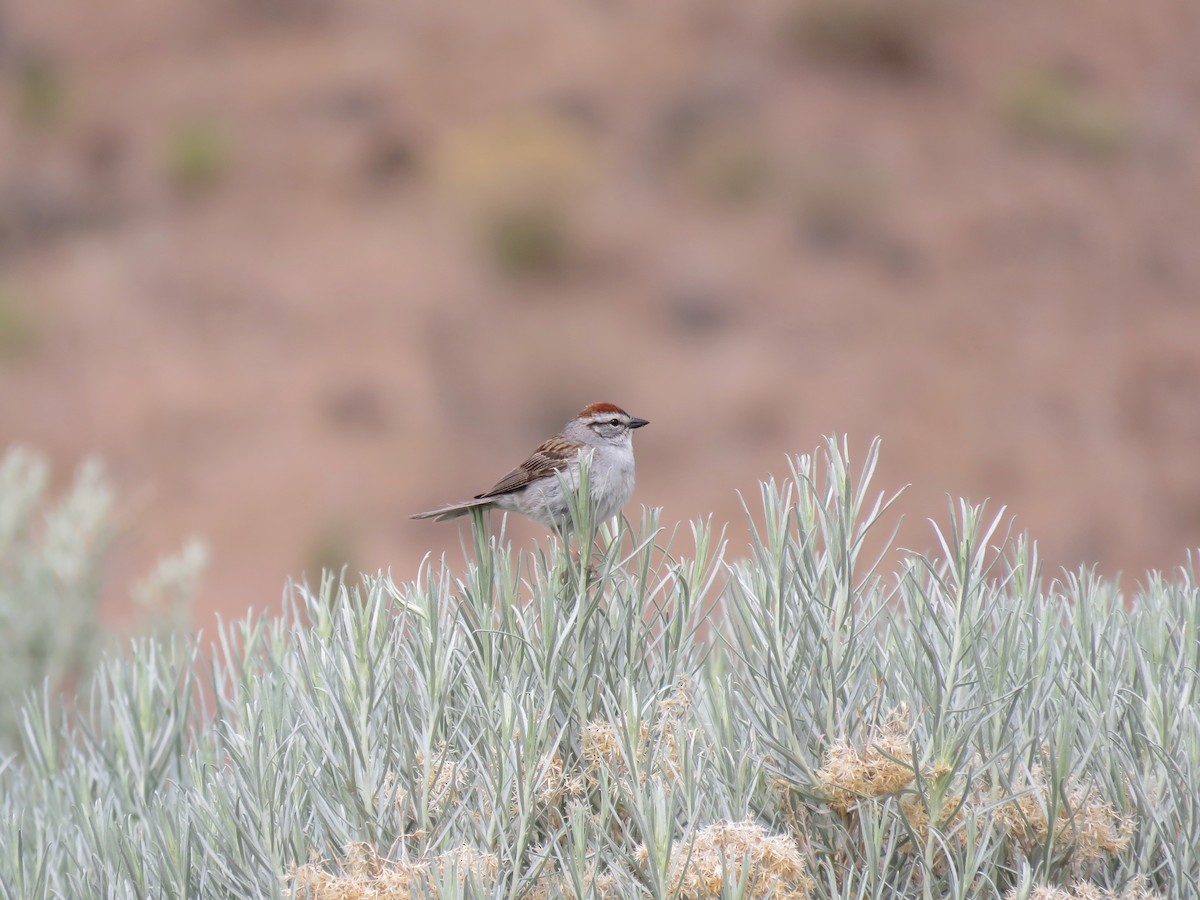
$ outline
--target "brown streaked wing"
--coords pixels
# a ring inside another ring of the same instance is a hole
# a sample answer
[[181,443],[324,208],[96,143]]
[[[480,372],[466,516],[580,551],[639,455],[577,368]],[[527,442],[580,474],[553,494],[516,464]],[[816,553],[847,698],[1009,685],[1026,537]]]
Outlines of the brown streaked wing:
[[488,491],[476,495],[476,499],[482,499],[510,493],[566,467],[583,446],[579,443],[557,436],[541,444],[524,463],[509,473]]

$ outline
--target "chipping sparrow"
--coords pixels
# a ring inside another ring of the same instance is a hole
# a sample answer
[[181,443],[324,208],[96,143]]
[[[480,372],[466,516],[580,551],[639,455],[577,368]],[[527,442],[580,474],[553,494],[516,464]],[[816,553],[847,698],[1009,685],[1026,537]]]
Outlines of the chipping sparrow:
[[631,432],[648,424],[647,420],[632,416],[612,403],[600,402],[587,406],[556,435],[540,445],[529,458],[490,489],[471,500],[412,515],[414,519],[432,518],[440,521],[464,515],[473,509],[497,508],[520,513],[565,536],[572,528],[569,503],[558,473],[562,474],[568,484],[577,485],[581,455],[590,452],[589,491],[596,508],[597,521],[603,521],[617,514],[630,498],[634,487],[634,462]]

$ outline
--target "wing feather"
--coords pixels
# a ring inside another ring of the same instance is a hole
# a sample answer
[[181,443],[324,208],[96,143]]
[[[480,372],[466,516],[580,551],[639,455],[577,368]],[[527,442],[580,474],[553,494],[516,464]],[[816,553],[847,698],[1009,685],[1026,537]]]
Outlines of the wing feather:
[[477,495],[475,499],[483,499],[513,492],[522,488],[535,481],[547,477],[564,468],[575,458],[583,445],[557,435],[541,444],[526,461],[506,475],[489,490]]

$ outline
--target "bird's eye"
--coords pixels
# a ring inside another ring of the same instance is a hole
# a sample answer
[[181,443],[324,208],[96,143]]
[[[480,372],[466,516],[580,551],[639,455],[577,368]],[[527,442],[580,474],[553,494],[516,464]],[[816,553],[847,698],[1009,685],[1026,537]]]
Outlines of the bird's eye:
[[615,418],[610,419],[608,424],[612,426],[618,426],[620,423],[619,419]]

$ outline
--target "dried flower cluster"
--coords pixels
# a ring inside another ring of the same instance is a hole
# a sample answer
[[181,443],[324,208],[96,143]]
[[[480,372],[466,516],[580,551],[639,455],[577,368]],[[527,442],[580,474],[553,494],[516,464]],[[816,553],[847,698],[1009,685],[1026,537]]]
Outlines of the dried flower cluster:
[[[438,745],[436,758],[430,761],[427,772],[425,758],[419,753],[414,760],[415,780],[423,781],[427,815],[437,819],[456,804],[471,785],[473,776],[445,743]],[[397,782],[401,779],[393,772],[387,772],[380,788],[379,796],[383,801],[392,802],[404,812],[411,822],[419,817],[416,806],[417,798]]]
[[621,896],[617,881],[611,874],[598,872],[590,863],[586,868],[581,879],[583,891],[577,890],[573,880],[556,869],[542,875],[528,894],[522,895],[528,900],[583,900],[593,898],[615,898]]
[[[344,857],[333,862],[319,860],[300,866],[293,866],[283,879],[291,886],[283,893],[298,900],[406,900],[428,896],[452,873],[460,887],[470,878],[483,885],[491,884],[496,879],[499,869],[498,858],[464,846],[435,856],[409,861],[395,861],[382,858],[370,844],[360,843],[349,846]],[[336,875],[330,868],[338,869]]]
[[[903,797],[900,803],[901,812],[914,834],[917,844],[923,845],[929,837],[931,823],[943,835],[949,835],[951,841],[961,846],[966,841],[966,832],[959,827],[973,811],[970,806],[964,803],[961,794],[943,799],[937,814],[931,817],[928,804],[915,795]],[[915,849],[911,844],[907,846],[910,850]]]
[[[428,770],[425,776],[425,787],[428,799],[428,808],[431,814],[439,816],[448,808],[453,805],[469,786],[471,781],[471,773],[464,768],[457,757],[444,744],[438,747],[438,756],[428,764]],[[424,770],[427,764],[424,758],[418,755],[415,761],[418,768]]]
[[846,814],[861,800],[894,793],[908,786],[915,779],[915,772],[909,761],[913,756],[906,721],[907,709],[902,707],[889,715],[883,725],[876,729],[867,745],[859,748],[843,738],[825,752],[823,765],[815,774],[831,808]]
[[[795,842],[786,835],[771,835],[761,826],[752,822],[717,822],[697,832],[690,841],[677,841],[672,845],[668,883],[670,895],[688,900],[721,897],[725,886],[731,883],[745,884],[745,898],[779,898],[791,900],[808,897],[813,886]],[[643,846],[636,856],[642,865],[647,861],[648,853]]]
[[644,783],[649,777],[672,778],[679,772],[679,752],[677,727],[687,712],[690,704],[689,686],[682,681],[661,704],[658,718],[651,724],[640,722],[637,743],[632,760],[626,750],[620,734],[613,724],[599,720],[588,723],[582,736],[583,753],[586,764],[584,775],[588,782],[594,784],[602,770],[619,783],[628,785],[635,772],[639,783]]
[[[903,706],[890,713],[884,723],[872,732],[869,742],[861,748],[843,739],[826,751],[822,768],[815,775],[829,806],[843,814],[851,814],[862,801],[900,793],[899,808],[917,840],[905,846],[910,853],[926,841],[933,826],[952,844],[964,846],[968,836],[963,824],[979,815],[978,809],[991,808],[990,815],[1020,853],[1027,856],[1050,843],[1060,855],[1069,856],[1074,870],[1078,873],[1107,854],[1115,854],[1128,847],[1133,830],[1133,820],[1121,816],[1113,806],[1098,797],[1094,788],[1070,787],[1064,802],[1050,815],[1052,789],[1041,766],[1032,768],[1027,785],[1000,806],[980,792],[943,796],[935,809],[930,809],[928,798],[908,789],[918,773],[909,761],[915,758],[907,720],[908,710]],[[946,767],[936,766],[920,773],[926,781],[933,782],[948,774]]]
[[1069,849],[1076,865],[1083,866],[1098,860],[1105,854],[1116,854],[1127,847],[1133,832],[1134,821],[1120,816],[1112,806],[1097,796],[1094,788],[1077,786],[1071,788],[1064,804],[1060,804],[1052,823],[1047,813],[1051,789],[1040,766],[1031,771],[1029,787],[995,811],[996,818],[1005,828],[1010,838],[1027,853],[1050,842],[1057,848]]
[[[558,830],[566,821],[568,805],[587,794],[588,784],[586,777],[581,773],[568,771],[561,757],[556,755],[542,759],[539,763],[540,778],[536,790],[536,814],[541,825],[548,831]],[[514,809],[517,805],[515,796],[513,801]]]
[[[1036,886],[1029,896],[1029,900],[1162,900],[1162,896],[1146,887],[1143,880],[1139,878],[1122,890],[1118,891],[1107,890],[1084,882],[1077,882],[1070,889],[1052,886]],[[1015,888],[1006,893],[1005,900],[1016,900],[1019,891]]]
[[580,797],[586,792],[587,784],[582,774],[568,772],[560,756],[556,755],[542,761],[540,771],[542,772],[541,781],[537,795],[539,802],[546,806],[560,806],[564,801]]

